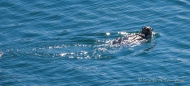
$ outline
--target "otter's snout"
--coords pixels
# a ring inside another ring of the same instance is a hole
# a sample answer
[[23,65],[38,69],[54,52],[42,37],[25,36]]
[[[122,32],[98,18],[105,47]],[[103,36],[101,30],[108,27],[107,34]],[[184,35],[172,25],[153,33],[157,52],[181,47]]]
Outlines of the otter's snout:
[[142,28],[142,34],[149,35],[152,33],[153,29],[151,27],[147,26],[146,26]]

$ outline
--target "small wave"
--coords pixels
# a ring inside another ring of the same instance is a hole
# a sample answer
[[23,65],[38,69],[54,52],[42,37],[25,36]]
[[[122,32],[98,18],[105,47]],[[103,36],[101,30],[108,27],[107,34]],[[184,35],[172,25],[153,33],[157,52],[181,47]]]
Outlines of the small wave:
[[4,56],[3,55],[3,52],[0,52],[0,57]]

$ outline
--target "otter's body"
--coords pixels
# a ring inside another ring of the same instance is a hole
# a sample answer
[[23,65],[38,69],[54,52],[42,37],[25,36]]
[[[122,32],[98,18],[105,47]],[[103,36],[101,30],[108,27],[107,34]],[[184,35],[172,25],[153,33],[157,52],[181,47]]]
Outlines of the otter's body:
[[153,31],[152,33],[153,29],[151,27],[147,26],[145,26],[144,28],[143,26],[141,33],[139,34],[132,35],[128,37],[121,37],[123,38],[120,37],[115,40],[114,40],[112,44],[128,44],[126,45],[138,44],[142,42],[146,42],[144,41],[151,39],[153,35],[152,36]]

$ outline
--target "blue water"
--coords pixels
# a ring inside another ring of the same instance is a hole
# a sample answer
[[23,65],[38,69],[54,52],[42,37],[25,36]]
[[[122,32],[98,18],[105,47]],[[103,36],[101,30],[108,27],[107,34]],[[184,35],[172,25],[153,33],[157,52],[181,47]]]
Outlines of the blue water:
[[[0,85],[3,86],[90,86],[117,86],[130,85],[143,86],[141,85],[162,86],[168,85],[185,86],[190,85],[190,58],[189,60],[190,52],[189,50],[190,46],[190,30],[189,26],[190,18],[190,1],[186,0],[130,0],[115,0],[113,1],[101,0],[39,0],[1,0],[0,3],[0,70]],[[122,37],[129,33],[134,33],[140,31],[142,27],[147,25],[151,26],[154,29],[155,35],[154,39],[149,42],[134,46],[116,45],[111,45],[111,42],[118,37]]]

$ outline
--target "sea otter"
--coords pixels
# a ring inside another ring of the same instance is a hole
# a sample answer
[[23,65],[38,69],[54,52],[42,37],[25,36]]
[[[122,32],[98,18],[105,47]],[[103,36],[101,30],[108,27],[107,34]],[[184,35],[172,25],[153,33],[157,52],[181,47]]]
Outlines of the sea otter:
[[153,36],[153,29],[149,26],[145,26],[141,28],[143,29],[142,30],[141,33],[129,36],[130,37],[120,37],[113,41],[112,44],[127,44],[128,45],[135,44],[151,39]]

